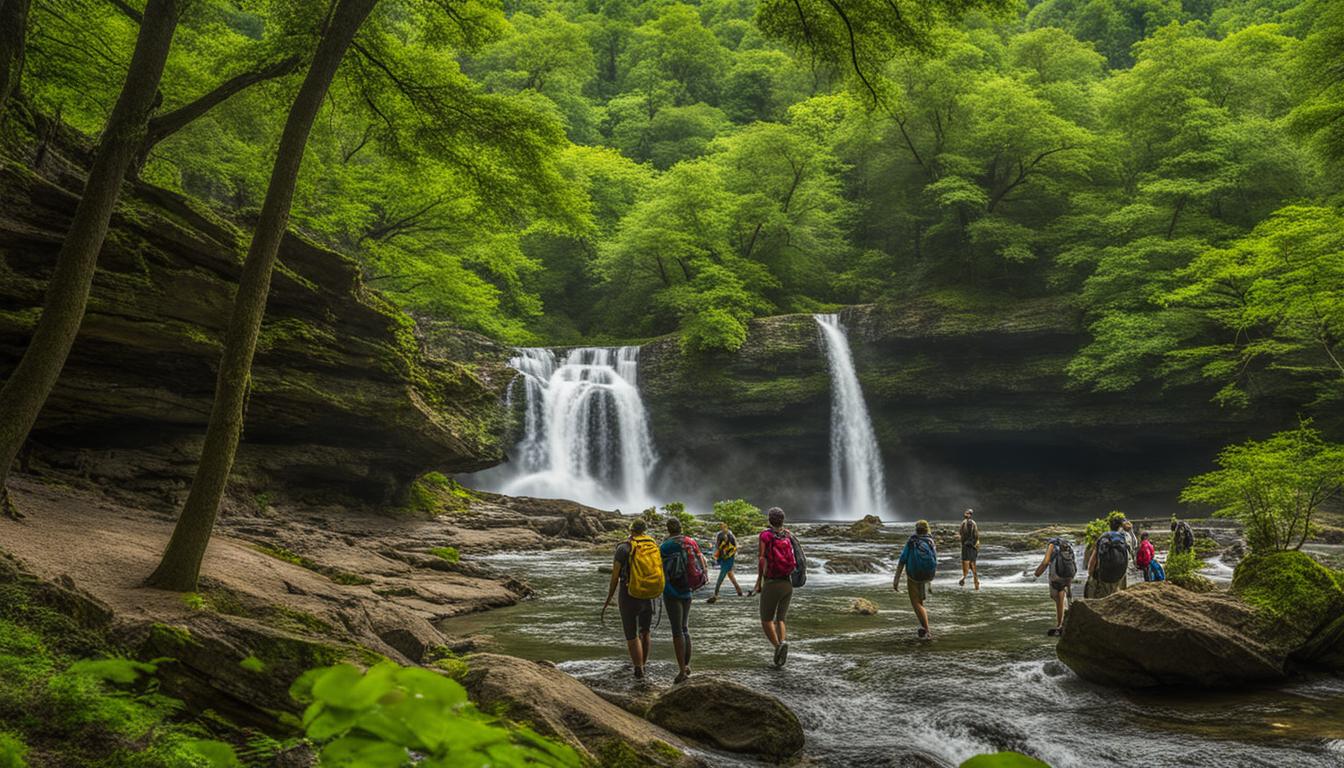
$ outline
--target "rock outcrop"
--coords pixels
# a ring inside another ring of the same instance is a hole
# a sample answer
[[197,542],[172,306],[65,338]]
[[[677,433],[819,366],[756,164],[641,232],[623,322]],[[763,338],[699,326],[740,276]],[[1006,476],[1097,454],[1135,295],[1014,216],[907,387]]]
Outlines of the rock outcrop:
[[[909,517],[950,515],[970,505],[992,517],[1073,518],[1099,516],[1112,508],[1166,514],[1189,476],[1205,470],[1220,446],[1251,431],[1264,431],[1293,419],[1291,411],[1266,404],[1258,412],[1221,409],[1209,402],[1214,390],[1204,386],[1137,389],[1120,393],[1091,393],[1072,384],[1065,367],[1088,338],[1078,311],[1056,299],[980,299],[935,293],[893,305],[851,307],[843,313],[856,366],[886,464],[895,508]],[[752,320],[746,341],[738,352],[694,359],[682,355],[675,338],[655,340],[642,350],[639,379],[660,451],[676,476],[691,477],[709,500],[742,497],[800,512],[828,509],[830,390],[826,359],[811,315],[790,315]]]
[[729,681],[712,678],[693,678],[687,682],[668,689],[656,698],[646,714],[649,720],[673,732],[731,752],[746,753],[780,760],[793,756],[805,746],[805,736],[798,717],[777,698]]
[[703,763],[684,753],[685,745],[668,731],[607,701],[577,680],[549,665],[497,654],[475,654],[467,657],[468,671],[462,681],[474,702],[485,711],[499,712],[510,718],[527,724],[540,733],[568,743],[600,764],[690,767]]
[[850,574],[877,573],[883,571],[883,565],[881,561],[872,556],[857,554],[837,555],[831,557],[824,562],[823,569],[826,573],[835,574]]
[[1344,592],[1334,574],[1301,552],[1283,552],[1248,558],[1238,567],[1231,593],[1197,593],[1167,582],[1142,583],[1103,599],[1077,601],[1066,615],[1065,632],[1057,646],[1058,657],[1082,678],[1102,684],[1133,688],[1166,686],[1227,687],[1283,680],[1308,668],[1344,671]]
[[[448,330],[437,330],[430,344],[407,315],[364,284],[358,263],[290,232],[283,240],[257,352],[243,442],[238,455],[236,493],[313,498],[351,497],[381,504],[395,503],[410,481],[427,470],[470,471],[501,461],[499,391],[510,376],[499,355],[464,363],[443,353],[492,345]],[[33,467],[54,466],[130,492],[153,492],[174,505],[185,492],[210,409],[221,342],[249,233],[245,226],[222,220],[181,195],[140,183],[126,184],[103,248],[82,329],[59,383],[43,411],[22,462]],[[38,318],[46,282],[76,204],[82,170],[51,151],[38,174],[10,158],[0,164],[0,380],[17,363]]]

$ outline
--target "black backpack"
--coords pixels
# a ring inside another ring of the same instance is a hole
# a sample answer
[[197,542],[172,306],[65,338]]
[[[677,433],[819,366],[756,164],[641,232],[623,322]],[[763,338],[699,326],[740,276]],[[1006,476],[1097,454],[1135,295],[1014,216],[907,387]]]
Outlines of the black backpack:
[[1127,571],[1129,562],[1128,547],[1123,533],[1112,531],[1102,535],[1097,542],[1096,546],[1098,567],[1096,576],[1102,581],[1109,582],[1117,582],[1124,578]]
[[1177,530],[1177,537],[1181,550],[1188,550],[1193,548],[1193,542],[1194,538],[1192,529],[1186,522],[1179,522]]
[[807,568],[806,561],[802,546],[796,536],[790,534],[790,539],[793,549],[795,561],[795,569],[790,575],[790,580],[793,587],[797,588],[805,585],[807,578]]
[[1056,537],[1049,540],[1049,543],[1053,545],[1052,563],[1054,567],[1054,576],[1060,579],[1073,579],[1077,573],[1077,568],[1075,556],[1072,546],[1061,538]]

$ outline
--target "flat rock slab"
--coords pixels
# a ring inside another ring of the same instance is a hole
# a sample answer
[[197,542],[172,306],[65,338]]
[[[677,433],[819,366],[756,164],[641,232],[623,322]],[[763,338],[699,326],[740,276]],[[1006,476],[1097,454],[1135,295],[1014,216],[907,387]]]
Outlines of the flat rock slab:
[[793,756],[805,746],[805,736],[798,717],[779,699],[733,682],[712,678],[694,678],[662,693],[653,703],[648,712],[649,720],[673,732],[728,751],[757,755],[779,760]]

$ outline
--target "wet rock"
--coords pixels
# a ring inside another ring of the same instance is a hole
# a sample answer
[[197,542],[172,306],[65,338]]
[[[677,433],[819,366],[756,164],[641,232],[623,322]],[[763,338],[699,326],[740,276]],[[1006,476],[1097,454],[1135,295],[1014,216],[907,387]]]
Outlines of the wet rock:
[[775,759],[785,759],[799,752],[805,744],[804,732],[796,715],[777,698],[736,683],[714,678],[693,678],[687,682],[672,688],[659,695],[647,712],[649,720],[675,733],[695,739],[728,751],[758,755]]
[[847,574],[878,573],[883,571],[883,563],[876,558],[865,555],[853,554],[851,555],[837,555],[826,560],[824,564],[824,572],[834,574]]
[[1234,566],[1240,562],[1246,555],[1246,549],[1244,541],[1238,540],[1224,549],[1220,555],[1220,560],[1225,564]]
[[613,571],[613,565],[609,564],[602,564],[597,566],[597,572],[603,574],[611,574]]
[[864,598],[856,598],[851,601],[849,609],[849,613],[868,616],[877,615],[879,610],[877,605],[873,602]]
[[493,654],[475,654],[465,658],[469,668],[462,681],[476,705],[488,711],[499,710],[507,717],[527,724],[540,733],[568,743],[595,763],[615,762],[616,757],[624,757],[632,765],[689,767],[704,764],[683,753],[684,745],[678,738],[657,725],[634,715],[607,701],[579,681],[551,667],[512,657]]

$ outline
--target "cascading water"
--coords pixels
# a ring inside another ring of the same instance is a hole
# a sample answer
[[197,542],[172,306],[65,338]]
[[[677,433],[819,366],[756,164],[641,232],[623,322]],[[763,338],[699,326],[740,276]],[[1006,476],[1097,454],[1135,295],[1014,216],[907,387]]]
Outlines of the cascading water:
[[638,347],[572,349],[562,361],[548,348],[522,348],[508,363],[521,373],[507,393],[511,406],[516,388],[522,387],[523,434],[514,451],[512,461],[500,468],[493,479],[483,473],[479,480],[508,495],[572,499],[589,505],[632,512],[653,505],[649,484],[657,459],[645,409],[637,387]]
[[849,518],[872,514],[880,517],[889,511],[881,455],[854,365],[845,329],[837,314],[818,314],[814,317],[820,329],[830,370],[831,390],[831,414],[830,447],[832,516]]

